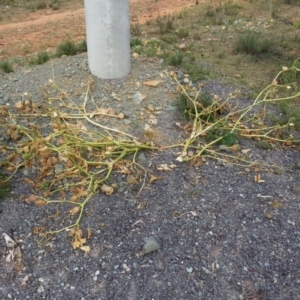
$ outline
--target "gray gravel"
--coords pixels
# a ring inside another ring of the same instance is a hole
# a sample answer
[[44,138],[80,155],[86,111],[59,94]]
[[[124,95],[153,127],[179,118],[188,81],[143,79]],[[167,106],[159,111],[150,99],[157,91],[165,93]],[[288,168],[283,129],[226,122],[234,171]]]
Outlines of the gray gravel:
[[[240,141],[243,148],[251,148],[253,158],[279,165],[283,172],[259,172],[264,182],[258,183],[254,181],[255,172],[238,167],[223,165],[219,162],[208,160],[198,167],[176,162],[175,149],[155,153],[145,152],[140,156],[141,163],[147,166],[153,175],[163,177],[151,184],[147,183],[137,198],[140,185],[126,185],[113,195],[96,194],[87,205],[82,227],[92,229],[92,237],[88,242],[92,252],[85,254],[81,251],[72,249],[67,231],[62,233],[47,241],[39,242],[32,232],[35,227],[42,226],[57,228],[57,220],[46,218],[57,211],[55,207],[37,207],[23,201],[33,190],[22,179],[24,175],[30,176],[30,170],[20,170],[12,181],[11,195],[0,204],[0,233],[6,233],[18,240],[22,249],[23,267],[19,270],[6,260],[7,252],[3,238],[0,245],[0,299],[128,299],[132,300],[169,299],[198,299],[213,300],[244,299],[287,300],[300,299],[300,191],[299,150],[294,148],[285,149],[280,147],[272,150],[259,149],[253,140]],[[161,108],[155,116],[159,122],[154,128],[159,134],[155,137],[157,145],[172,143],[186,137],[185,133],[176,126],[175,122],[184,122],[175,108],[177,95],[171,92],[177,87],[163,73],[163,69],[158,60],[139,59],[132,62],[132,73],[124,79],[107,81],[94,78],[95,82],[93,97],[98,106],[111,107],[127,116],[122,120],[102,120],[108,126],[114,126],[142,138],[144,125],[148,122],[150,112],[149,105]],[[30,93],[34,102],[45,101],[57,93],[48,86],[48,79],[53,79],[78,103],[83,101],[89,74],[86,62],[86,54],[62,58],[37,67],[20,69],[12,74],[0,74],[0,104],[13,107],[25,92]],[[216,82],[210,82],[206,84],[207,91],[222,94],[234,91],[234,87],[228,87]],[[160,79],[162,84],[155,88],[143,86],[143,81]],[[164,163],[177,165],[168,172],[157,171],[156,167]],[[148,254],[141,252],[149,240],[157,242]],[[134,95],[139,92],[147,96],[137,105]],[[2,131],[1,143],[12,143]],[[121,175],[113,175],[116,180],[125,181]],[[95,103],[89,102],[89,108],[93,109]],[[22,280],[27,276],[26,284],[22,285]]]

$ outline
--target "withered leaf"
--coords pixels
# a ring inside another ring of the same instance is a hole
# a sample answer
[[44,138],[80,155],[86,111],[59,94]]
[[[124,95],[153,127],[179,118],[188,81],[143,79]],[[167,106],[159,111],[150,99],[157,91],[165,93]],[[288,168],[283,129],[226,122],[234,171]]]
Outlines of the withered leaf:
[[36,199],[35,204],[38,206],[43,206],[47,204],[48,203],[44,200],[41,199],[37,200]]
[[92,236],[92,232],[90,228],[87,228],[87,239],[90,239]]
[[112,189],[114,188],[105,184],[104,183],[101,187],[101,191],[107,195],[109,195],[113,194],[114,189]]
[[80,209],[80,207],[78,206],[74,206],[73,208],[69,210],[69,212],[71,215],[75,215],[75,214],[79,213]]
[[181,216],[180,212],[176,211],[173,212],[173,217],[178,218]]
[[80,249],[86,253],[89,253],[90,251],[90,246],[84,245],[86,246],[81,246]]
[[35,202],[37,199],[37,195],[32,194],[28,197],[28,201],[31,202]]
[[250,149],[244,149],[240,151],[244,154],[246,154],[252,150]]
[[150,175],[150,177],[149,182],[152,183],[157,180],[164,178],[160,176],[161,177],[157,177],[153,175]]
[[132,175],[128,175],[126,179],[128,185],[129,184],[137,184],[138,183],[135,177],[135,176]]
[[258,183],[264,183],[265,181],[261,179],[261,175],[259,174],[255,175],[254,176],[254,181]]

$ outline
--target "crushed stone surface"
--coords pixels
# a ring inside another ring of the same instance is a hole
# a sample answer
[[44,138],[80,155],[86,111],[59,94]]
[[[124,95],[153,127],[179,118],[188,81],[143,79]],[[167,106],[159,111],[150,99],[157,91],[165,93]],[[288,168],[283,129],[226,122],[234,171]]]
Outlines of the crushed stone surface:
[[[33,231],[37,226],[48,226],[53,229],[61,225],[53,218],[47,218],[57,210],[54,206],[38,207],[23,200],[33,193],[31,186],[22,180],[28,174],[21,169],[12,180],[11,193],[5,201],[0,202],[0,234],[6,233],[17,240],[22,253],[22,267],[7,261],[7,249],[3,237],[0,243],[0,299],[128,299],[132,300],[169,299],[244,300],[248,299],[287,300],[300,299],[300,177],[298,149],[278,147],[269,151],[258,148],[255,141],[241,140],[240,147],[251,150],[252,158],[280,166],[281,173],[266,170],[259,172],[263,181],[259,183],[253,179],[257,172],[207,159],[198,167],[176,161],[176,149],[171,148],[163,151],[143,152],[140,161],[153,175],[161,178],[151,183],[147,181],[140,194],[141,182],[131,185],[120,175],[113,175],[111,181],[123,182],[117,192],[109,197],[99,192],[88,203],[82,222],[82,228],[91,228],[92,236],[88,241],[91,251],[87,254],[80,250],[72,250],[68,232],[63,232],[43,242]],[[12,109],[25,93],[30,94],[34,102],[47,102],[48,98],[57,96],[57,91],[48,84],[50,78],[78,104],[83,103],[89,78],[94,80],[94,88],[87,105],[88,110],[93,111],[95,107],[110,108],[126,116],[122,119],[100,117],[96,120],[107,127],[114,127],[131,134],[142,140],[145,123],[154,129],[153,142],[160,147],[184,140],[188,135],[175,124],[184,121],[176,106],[178,95],[175,84],[164,72],[164,68],[159,60],[142,58],[133,60],[131,73],[128,77],[118,80],[103,80],[93,77],[88,70],[86,53],[77,56],[61,58],[33,68],[22,68],[11,74],[0,74],[0,104]],[[204,82],[204,89],[222,96],[236,90],[217,82]],[[154,238],[158,246],[148,254],[140,253],[150,237]],[[162,164],[177,165],[168,171],[158,171],[156,167]],[[148,86],[143,83],[152,80],[161,81],[157,87]],[[2,129],[1,143],[12,143]],[[47,131],[45,118],[35,122],[43,122]],[[135,97],[138,93],[146,98]],[[51,105],[59,105],[55,100]]]

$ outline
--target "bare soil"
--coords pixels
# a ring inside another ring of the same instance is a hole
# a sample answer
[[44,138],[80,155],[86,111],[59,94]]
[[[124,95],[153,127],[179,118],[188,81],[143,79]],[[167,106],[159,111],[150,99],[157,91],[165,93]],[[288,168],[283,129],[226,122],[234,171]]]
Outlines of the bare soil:
[[[0,22],[0,59],[4,57],[12,57],[25,54],[39,51],[41,48],[46,49],[53,49],[64,40],[69,39],[76,41],[85,39],[85,27],[84,10],[83,5],[79,3],[75,3],[72,7],[63,8],[58,11],[50,9],[37,11],[32,13],[27,11],[25,12],[20,11],[16,14],[13,14],[8,20]],[[148,0],[143,1],[137,0],[130,0],[131,10],[131,16],[135,22],[143,23],[149,20],[162,16],[171,14],[194,4],[194,0],[162,0],[158,1]],[[6,10],[14,9],[11,7]]]

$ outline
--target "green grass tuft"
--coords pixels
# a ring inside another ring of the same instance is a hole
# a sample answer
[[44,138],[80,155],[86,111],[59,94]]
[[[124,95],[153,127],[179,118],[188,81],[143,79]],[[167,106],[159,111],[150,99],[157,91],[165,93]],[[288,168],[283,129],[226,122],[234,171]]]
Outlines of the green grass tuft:
[[36,56],[31,59],[30,64],[35,65],[40,65],[46,63],[50,58],[47,52],[48,51],[40,51]]
[[88,52],[87,51],[87,44],[86,40],[82,40],[78,43],[77,48],[78,53]]
[[13,68],[12,63],[8,60],[2,60],[4,61],[0,61],[0,68],[3,72],[8,73],[9,73],[13,72]]
[[183,54],[181,52],[177,51],[175,53],[170,55],[168,58],[168,63],[172,66],[177,66],[181,65],[183,58]]
[[61,57],[61,56],[65,55],[69,56],[76,55],[78,50],[76,44],[72,41],[68,40],[68,41],[63,42],[58,45],[56,49],[56,55],[57,57]]
[[262,39],[260,35],[258,33],[252,32],[248,32],[245,34],[243,34],[239,36],[234,49],[236,53],[244,53],[254,55],[266,54],[271,53],[274,51],[274,44],[271,39],[267,39],[267,38]]
[[133,38],[130,40],[130,45],[131,49],[133,47],[139,46],[143,46],[143,42],[141,38],[137,37]]

